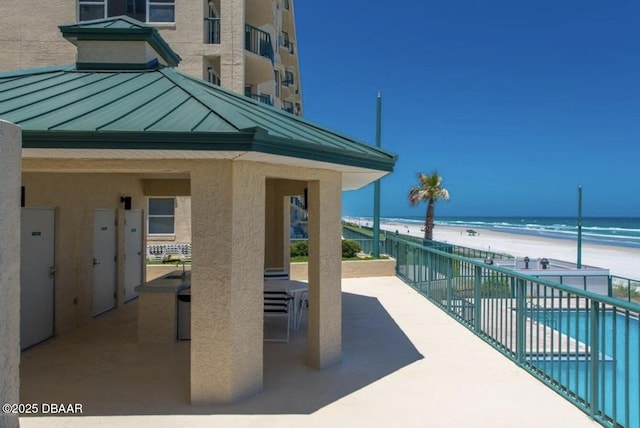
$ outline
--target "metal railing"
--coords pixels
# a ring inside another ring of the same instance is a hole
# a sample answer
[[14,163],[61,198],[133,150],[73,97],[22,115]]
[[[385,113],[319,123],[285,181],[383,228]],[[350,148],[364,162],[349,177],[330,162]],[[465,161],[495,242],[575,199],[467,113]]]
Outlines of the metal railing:
[[393,235],[387,235],[384,241],[384,252],[396,259],[397,275],[404,281],[488,343],[584,411],[604,426],[640,427],[640,388],[639,384],[640,340],[640,305],[526,275],[409,241]]
[[283,42],[283,48],[284,46],[289,53],[289,54],[293,55],[295,51],[294,50],[294,43],[291,41],[287,39],[286,38]]
[[[477,259],[510,260],[515,259],[511,255],[482,250],[475,249],[456,245],[437,241],[430,241],[428,244],[430,248],[437,249],[465,257]],[[347,239],[352,239],[367,238],[372,239],[372,229],[368,227],[356,227],[347,225],[343,225],[343,236]],[[380,251],[383,252],[382,242],[388,236],[394,236],[420,245],[424,244],[424,239],[418,237],[397,233],[386,231],[381,231],[381,246]]]
[[292,102],[287,101],[283,101],[282,104],[282,110],[286,111],[293,114],[294,112],[294,106]]
[[270,59],[273,64],[274,59],[274,50],[271,41],[271,37],[269,33],[245,23],[245,49],[249,51]]
[[273,101],[271,95],[267,94],[257,94],[249,92],[245,92],[245,96],[249,97],[253,99],[268,105],[273,106]]
[[640,280],[633,279],[612,275],[610,277],[610,288],[612,296],[630,302],[640,303]]
[[204,17],[205,25],[205,43],[210,44],[220,44],[220,18],[210,18]]
[[289,71],[285,71],[283,80],[281,82],[283,86],[292,86],[294,83],[294,76],[293,72]]
[[162,262],[162,263],[178,261],[191,261],[191,243],[174,243],[170,244],[147,244],[147,252],[146,256],[147,262]]

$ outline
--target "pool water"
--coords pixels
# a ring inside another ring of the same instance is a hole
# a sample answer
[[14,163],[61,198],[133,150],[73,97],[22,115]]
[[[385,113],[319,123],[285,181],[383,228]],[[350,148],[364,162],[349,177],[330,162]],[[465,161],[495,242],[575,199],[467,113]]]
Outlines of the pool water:
[[[640,382],[639,375],[640,357],[639,352],[640,346],[639,319],[612,311],[600,312],[600,330],[598,336],[600,347],[600,357],[598,363],[598,407],[603,410],[606,416],[627,427],[640,427]],[[531,363],[574,393],[582,400],[589,402],[591,398],[590,372],[591,368],[588,355],[579,355],[531,358]],[[547,310],[531,314],[538,322],[563,333],[588,345],[590,344],[591,326],[590,314],[586,311],[576,310],[565,311]]]

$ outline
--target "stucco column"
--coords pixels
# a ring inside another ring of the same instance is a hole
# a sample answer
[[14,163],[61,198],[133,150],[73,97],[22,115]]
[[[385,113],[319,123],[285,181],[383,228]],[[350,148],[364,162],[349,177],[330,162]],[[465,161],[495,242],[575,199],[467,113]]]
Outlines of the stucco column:
[[245,62],[245,25],[244,12],[245,2],[234,0],[221,0],[220,5],[221,44],[220,67],[220,74],[222,86],[238,93],[244,94],[245,74],[244,66]]
[[[265,267],[270,268],[277,268],[284,267],[287,271],[290,266],[284,264],[283,254],[284,248],[284,233],[285,223],[283,207],[284,205],[284,198],[280,183],[276,180],[268,180],[266,191],[266,205],[265,232],[266,236],[265,243],[266,248],[265,255]],[[289,230],[288,225],[285,230]]]
[[291,236],[291,215],[290,211],[291,201],[291,196],[285,196],[280,199],[282,207],[282,233],[281,237],[282,243],[280,249],[282,256],[282,265],[286,271],[290,271]]
[[258,167],[249,163],[225,161],[200,162],[191,172],[192,218],[192,254],[191,297],[191,401],[195,404],[228,403],[260,391],[263,380],[263,287],[265,178]]
[[308,183],[309,241],[309,289],[308,362],[311,367],[323,368],[341,361],[341,301],[341,174],[334,174],[329,178]]
[[[7,403],[19,403],[20,326],[20,195],[21,173],[21,128],[0,119],[0,294],[0,405]],[[0,410],[0,427],[14,428],[20,426],[17,414],[7,414]]]

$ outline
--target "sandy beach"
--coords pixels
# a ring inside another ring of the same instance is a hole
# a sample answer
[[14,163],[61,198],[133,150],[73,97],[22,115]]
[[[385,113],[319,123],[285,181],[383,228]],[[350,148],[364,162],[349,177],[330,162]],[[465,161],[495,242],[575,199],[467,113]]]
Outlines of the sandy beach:
[[[475,228],[477,235],[471,237],[466,233],[467,227],[460,227],[440,226],[436,225],[434,232],[434,239],[440,241],[476,249],[508,254],[519,257],[527,256],[534,260],[543,257],[575,262],[577,257],[577,243],[570,240],[546,238],[533,236],[507,233]],[[582,264],[607,269],[614,275],[635,279],[640,279],[640,249],[583,243],[582,248]],[[403,223],[386,222],[382,221],[381,229],[419,237],[424,235],[419,225],[410,225]]]

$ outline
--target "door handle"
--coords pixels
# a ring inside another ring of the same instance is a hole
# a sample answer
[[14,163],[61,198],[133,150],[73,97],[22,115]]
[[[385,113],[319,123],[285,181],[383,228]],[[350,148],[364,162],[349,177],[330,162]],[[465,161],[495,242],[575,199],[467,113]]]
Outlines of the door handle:
[[49,269],[49,277],[51,278],[55,278],[56,272],[57,271],[55,267],[56,266],[50,266]]
[[96,265],[100,265],[101,263],[96,260],[98,259],[94,258],[93,259],[93,266],[95,267]]

